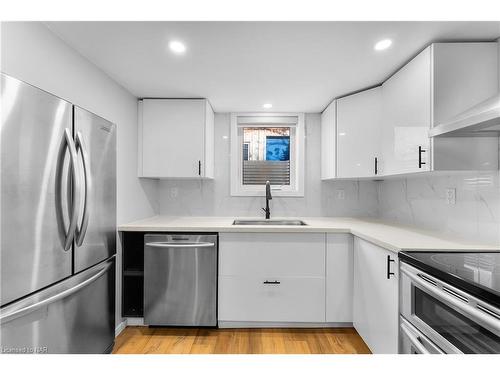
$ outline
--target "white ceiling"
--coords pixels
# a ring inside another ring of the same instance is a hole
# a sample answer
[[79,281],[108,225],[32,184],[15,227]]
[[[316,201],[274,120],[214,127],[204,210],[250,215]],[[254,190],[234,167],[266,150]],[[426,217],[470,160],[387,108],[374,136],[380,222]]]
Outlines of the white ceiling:
[[[47,26],[69,44],[137,97],[207,97],[217,112],[244,111],[263,111],[262,104],[269,102],[273,104],[272,111],[320,112],[334,98],[381,82],[432,41],[493,40],[500,37],[500,22],[46,22]],[[171,39],[181,40],[188,46],[185,56],[174,56],[166,46]],[[390,49],[382,52],[373,50],[374,42],[384,38],[390,38],[394,41]]]

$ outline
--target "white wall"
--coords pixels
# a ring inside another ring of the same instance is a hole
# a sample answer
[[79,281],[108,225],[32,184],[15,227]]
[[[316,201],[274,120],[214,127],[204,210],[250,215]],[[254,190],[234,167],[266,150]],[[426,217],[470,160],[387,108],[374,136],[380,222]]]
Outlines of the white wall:
[[[207,216],[211,215],[220,216],[263,216],[262,208],[265,204],[263,197],[231,197],[230,192],[230,113],[217,113],[215,117],[215,180],[162,180],[159,184],[159,210],[161,214],[168,215]],[[304,198],[288,197],[275,197],[270,203],[272,216],[375,216],[377,212],[376,182],[320,182],[320,114],[306,114],[305,122],[306,132],[306,149],[305,194]],[[345,193],[345,200],[336,200],[336,189],[343,189]]]
[[[154,215],[157,204],[157,185],[155,181],[141,180],[137,178],[137,103],[136,98],[61,40],[42,24],[37,22],[2,22],[1,27],[1,71],[43,89],[115,123],[117,127],[117,220],[119,224]],[[117,299],[117,324],[121,319],[120,304]],[[118,272],[117,297],[121,290],[120,277]],[[118,247],[118,257],[120,261],[121,251]]]

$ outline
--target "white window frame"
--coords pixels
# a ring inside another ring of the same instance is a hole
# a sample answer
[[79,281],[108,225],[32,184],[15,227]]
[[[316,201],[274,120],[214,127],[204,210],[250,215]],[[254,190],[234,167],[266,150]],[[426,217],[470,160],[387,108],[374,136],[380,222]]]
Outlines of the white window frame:
[[[260,126],[270,127],[275,126],[284,126],[292,128],[290,134],[290,151],[291,155],[290,166],[290,186],[271,186],[273,196],[292,197],[304,197],[305,155],[305,130],[304,113],[231,113],[231,131],[230,180],[231,196],[265,196],[265,185],[243,185],[242,180],[243,150],[241,146],[243,143],[243,133],[238,131],[241,126],[237,118],[246,117],[256,117],[263,123]],[[288,118],[296,118],[296,125],[283,123],[283,117]],[[249,122],[249,126],[254,127],[257,125]]]

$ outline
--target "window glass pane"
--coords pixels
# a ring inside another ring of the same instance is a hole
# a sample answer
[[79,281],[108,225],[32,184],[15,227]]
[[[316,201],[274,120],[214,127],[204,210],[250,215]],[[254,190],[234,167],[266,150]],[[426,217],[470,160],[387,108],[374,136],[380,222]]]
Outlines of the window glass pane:
[[245,127],[243,130],[243,142],[242,146],[243,164],[243,171],[242,180],[243,185],[262,185],[269,181],[273,185],[290,185],[290,127]]

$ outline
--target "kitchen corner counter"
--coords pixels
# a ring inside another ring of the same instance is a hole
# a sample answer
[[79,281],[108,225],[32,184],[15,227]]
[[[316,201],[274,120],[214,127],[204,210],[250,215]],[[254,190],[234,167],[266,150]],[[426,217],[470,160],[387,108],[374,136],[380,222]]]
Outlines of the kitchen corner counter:
[[[346,218],[338,217],[306,217],[296,218],[304,221],[308,225],[302,226],[262,225],[242,225],[236,226],[232,224],[235,219],[243,219],[239,217],[179,217],[156,216],[149,218],[118,226],[118,231],[159,232],[269,232],[283,233],[290,232],[313,233],[351,233],[358,237],[392,251],[413,250],[468,251],[500,251],[500,244],[488,244],[471,242],[444,236],[436,232],[379,221],[367,219]],[[283,218],[272,219],[293,219],[289,217]]]

